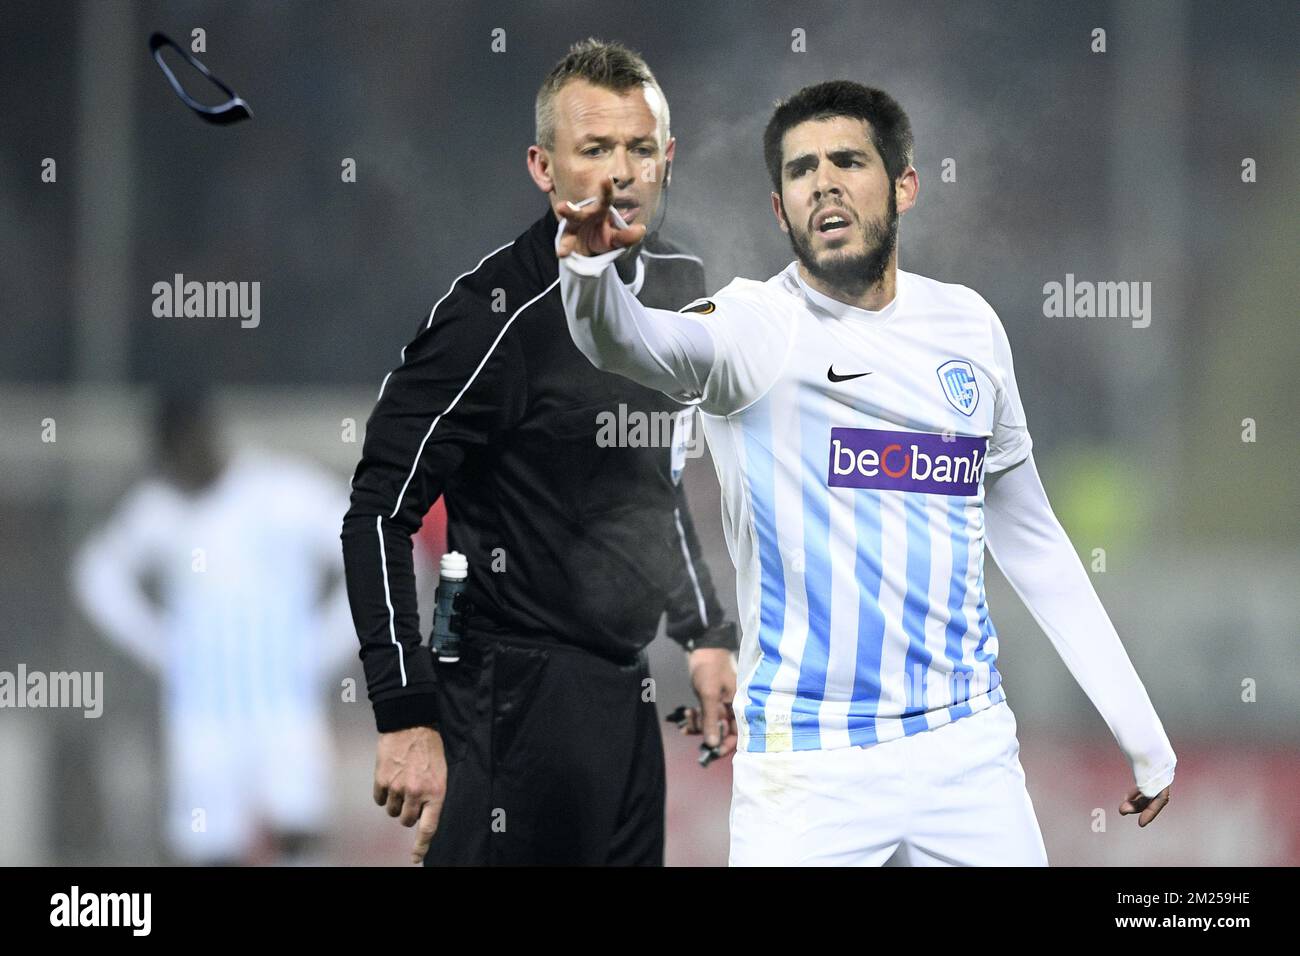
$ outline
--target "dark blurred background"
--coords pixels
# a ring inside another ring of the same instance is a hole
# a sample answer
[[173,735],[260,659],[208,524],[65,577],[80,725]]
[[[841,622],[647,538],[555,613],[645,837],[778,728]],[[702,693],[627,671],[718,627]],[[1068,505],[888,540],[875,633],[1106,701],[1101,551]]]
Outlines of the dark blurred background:
[[[1089,568],[1102,548],[1106,567],[1092,576],[1180,756],[1175,799],[1157,825],[1143,830],[1114,811],[1132,777],[1104,724],[990,560],[988,580],[1009,701],[1019,717],[1022,758],[1052,863],[1269,865],[1300,863],[1300,654],[1298,420],[1287,405],[1300,364],[1296,255],[1300,140],[1295,55],[1300,8],[1292,3],[690,3],[4,2],[0,44],[0,598],[5,614],[0,669],[103,671],[104,716],[69,711],[0,709],[0,863],[151,863],[163,859],[157,680],[103,639],[72,600],[68,568],[78,547],[150,468],[158,395],[199,384],[213,393],[225,442],[273,448],[328,469],[344,494],[379,383],[420,320],[456,276],[521,231],[546,208],[524,169],[537,86],[571,42],[592,34],[643,52],[668,96],[678,148],[665,234],[704,257],[710,287],[773,274],[793,257],[771,217],[759,136],[775,100],[808,83],[842,76],[888,89],[912,116],[922,193],[901,224],[900,267],[977,289],[999,312],[1010,338],[1040,469],[1056,510]],[[369,802],[375,730],[363,688],[348,702],[339,687],[362,674],[355,657],[325,684],[335,757],[330,862],[402,863],[410,836]],[[669,863],[725,863],[729,768],[697,769],[691,740],[669,735]],[[204,125],[172,94],[146,47],[156,29],[188,48],[195,28],[206,31],[202,61],[253,105],[253,120],[227,127]],[[243,329],[238,318],[155,318],[153,283],[185,279],[261,282],[260,325]],[[1046,317],[1044,284],[1085,280],[1151,282],[1151,320]],[[716,582],[734,611],[734,575],[721,533],[716,479],[706,456],[685,474]],[[652,655],[663,709],[689,700],[681,652],[661,638]],[[341,181],[343,160],[356,160],[356,183]],[[806,31],[806,52],[792,51],[792,30]],[[45,159],[55,159],[56,181],[41,180]]]

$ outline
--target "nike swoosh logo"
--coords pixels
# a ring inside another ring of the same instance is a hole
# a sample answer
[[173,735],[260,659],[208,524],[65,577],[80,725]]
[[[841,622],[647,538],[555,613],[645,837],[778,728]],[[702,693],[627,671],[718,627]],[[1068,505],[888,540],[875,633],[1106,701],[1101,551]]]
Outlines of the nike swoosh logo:
[[828,369],[827,375],[829,380],[834,383],[843,382],[872,374],[870,371],[866,372],[844,375],[835,374],[832,364]]

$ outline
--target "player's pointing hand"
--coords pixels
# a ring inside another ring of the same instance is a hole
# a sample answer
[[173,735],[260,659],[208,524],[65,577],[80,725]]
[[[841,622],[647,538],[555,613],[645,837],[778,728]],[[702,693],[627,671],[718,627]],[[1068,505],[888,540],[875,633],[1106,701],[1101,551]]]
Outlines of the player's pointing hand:
[[556,214],[567,223],[557,249],[558,257],[563,258],[573,252],[586,256],[597,255],[616,249],[634,245],[644,237],[647,228],[640,224],[626,225],[612,207],[613,179],[606,179],[602,185],[601,194],[578,203],[566,202],[560,204]]
[[1169,801],[1171,789],[1171,784],[1154,797],[1147,797],[1138,789],[1134,788],[1120,806],[1119,811],[1122,815],[1140,813],[1138,822],[1140,827],[1144,827],[1154,819]]

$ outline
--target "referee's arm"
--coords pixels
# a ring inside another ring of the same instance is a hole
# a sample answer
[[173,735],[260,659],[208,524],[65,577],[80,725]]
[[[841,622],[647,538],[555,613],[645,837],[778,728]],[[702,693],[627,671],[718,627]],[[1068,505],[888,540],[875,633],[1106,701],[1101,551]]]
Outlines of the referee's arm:
[[678,484],[675,517],[681,550],[677,577],[667,605],[666,634],[688,651],[688,667],[691,684],[699,700],[699,708],[687,707],[682,733],[703,734],[706,747],[717,748],[717,756],[725,757],[735,749],[737,734],[732,702],[736,692],[736,654],[738,643],[735,623],[726,619],[699,547],[683,487]]
[[341,533],[348,596],[378,731],[385,733],[418,726],[437,727],[432,655],[421,647],[411,537],[470,449],[487,443],[521,413],[524,385],[521,357],[511,336],[502,334],[487,301],[460,286],[442,301],[403,351],[403,362],[385,381],[367,425],[362,457],[354,475],[350,502]]
[[720,603],[696,533],[684,486],[679,483],[675,490],[676,504],[674,517],[679,545],[677,573],[667,606],[666,635],[688,651],[703,648],[719,648],[734,652],[739,648],[735,623],[727,619]]

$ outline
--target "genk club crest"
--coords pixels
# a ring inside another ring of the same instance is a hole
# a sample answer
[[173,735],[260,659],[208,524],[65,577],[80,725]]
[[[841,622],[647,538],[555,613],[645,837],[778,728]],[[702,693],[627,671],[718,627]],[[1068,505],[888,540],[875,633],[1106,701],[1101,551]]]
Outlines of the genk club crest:
[[978,385],[971,362],[954,359],[946,362],[937,368],[937,374],[947,399],[958,411],[967,416],[972,414],[979,400]]

